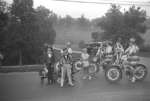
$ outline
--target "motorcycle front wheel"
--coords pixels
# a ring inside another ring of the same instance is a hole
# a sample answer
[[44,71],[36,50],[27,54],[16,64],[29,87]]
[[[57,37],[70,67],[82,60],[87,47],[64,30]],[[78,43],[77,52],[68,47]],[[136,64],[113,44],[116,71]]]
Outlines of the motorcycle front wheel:
[[76,61],[74,64],[75,69],[77,70],[81,70],[82,66],[82,62],[80,61]]
[[137,81],[143,81],[146,77],[148,73],[147,67],[145,65],[141,64],[137,64],[136,66],[135,64],[135,71],[134,75],[135,75]]
[[92,63],[91,63],[89,67],[88,71],[90,74],[94,74],[98,72],[99,72],[98,66],[96,64]]
[[107,69],[105,72],[105,77],[107,81],[111,83],[115,83],[119,82],[122,78],[122,70],[118,67],[120,66],[110,66],[112,67],[108,68]]

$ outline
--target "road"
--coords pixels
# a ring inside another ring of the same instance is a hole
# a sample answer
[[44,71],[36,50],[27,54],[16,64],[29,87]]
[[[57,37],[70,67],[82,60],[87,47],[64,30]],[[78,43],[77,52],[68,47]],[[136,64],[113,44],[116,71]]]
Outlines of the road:
[[[46,80],[44,84],[40,84],[40,79],[37,72],[27,72],[25,73],[16,73],[0,74],[0,101],[150,101],[150,74],[148,74],[147,78],[142,82],[140,82],[133,84],[129,82],[125,78],[117,84],[110,84],[105,80],[104,73],[102,73],[102,72],[97,75],[97,79],[89,80],[91,81],[85,80],[81,80],[80,78],[80,74],[78,74],[77,79],[78,79],[76,83],[75,82],[75,87],[70,87],[66,85],[64,88],[60,88],[58,84],[52,85],[47,85],[47,84]],[[145,64],[148,67],[150,67],[150,59],[146,58],[143,58],[141,62]]]

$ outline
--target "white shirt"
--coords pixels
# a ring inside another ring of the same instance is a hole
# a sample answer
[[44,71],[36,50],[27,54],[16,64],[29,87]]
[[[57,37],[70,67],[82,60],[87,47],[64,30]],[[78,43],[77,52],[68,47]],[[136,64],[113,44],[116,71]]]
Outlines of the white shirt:
[[119,43],[117,41],[116,46],[116,51],[119,52],[124,52],[123,46]]
[[112,52],[112,48],[109,44],[109,46],[107,46],[105,52],[107,53],[111,53]]
[[71,48],[68,48],[68,53],[72,54],[73,53]]
[[139,50],[138,46],[136,45],[130,45],[126,50],[125,52],[127,53],[128,51],[129,55],[134,54]]
[[89,56],[87,53],[82,53],[81,56],[82,60],[88,60]]

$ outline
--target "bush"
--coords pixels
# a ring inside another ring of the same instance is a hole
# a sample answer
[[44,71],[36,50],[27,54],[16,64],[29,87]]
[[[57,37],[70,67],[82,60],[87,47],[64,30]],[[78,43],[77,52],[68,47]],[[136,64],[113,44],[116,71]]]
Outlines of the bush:
[[143,46],[140,47],[140,52],[150,52],[150,45],[145,45]]

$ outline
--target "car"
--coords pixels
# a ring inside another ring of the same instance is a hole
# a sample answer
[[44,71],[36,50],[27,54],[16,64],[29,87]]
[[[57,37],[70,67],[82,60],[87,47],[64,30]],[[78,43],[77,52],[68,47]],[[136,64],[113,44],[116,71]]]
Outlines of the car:
[[91,43],[86,43],[87,53],[90,55],[96,55],[98,48],[98,47],[102,46],[102,42],[89,42]]

